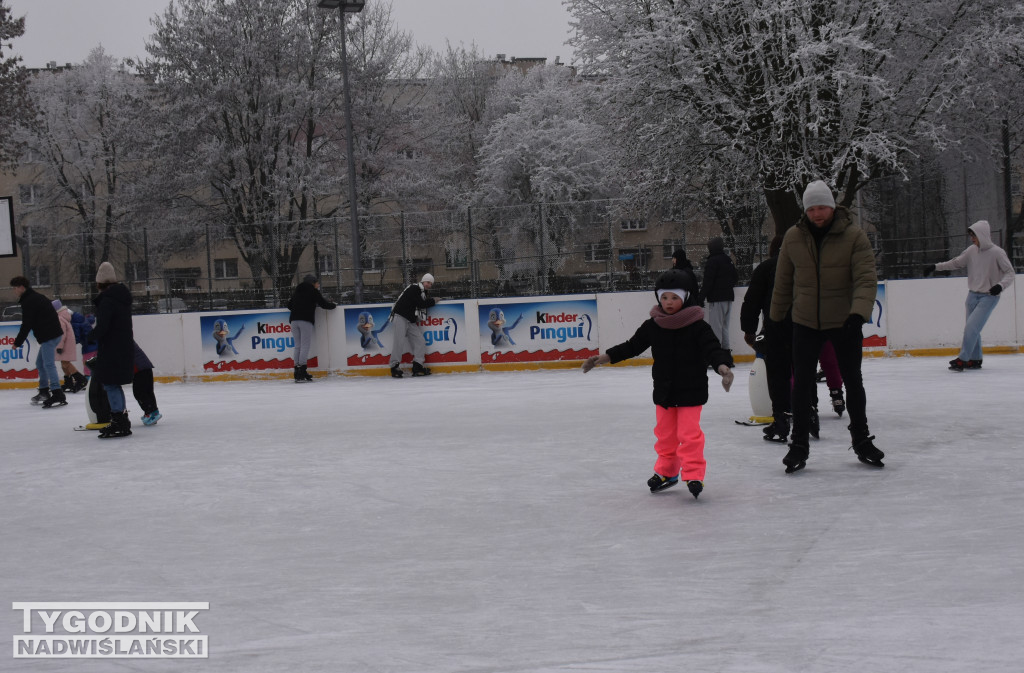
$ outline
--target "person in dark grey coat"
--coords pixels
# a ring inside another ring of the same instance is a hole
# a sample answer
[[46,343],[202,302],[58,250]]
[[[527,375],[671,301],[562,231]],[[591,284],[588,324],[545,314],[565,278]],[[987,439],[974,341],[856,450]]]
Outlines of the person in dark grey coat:
[[88,338],[98,345],[96,364],[89,366],[106,392],[111,411],[111,424],[100,433],[100,438],[124,437],[132,434],[126,408],[125,396],[121,386],[132,383],[134,373],[135,361],[132,315],[132,297],[127,287],[117,281],[115,270],[109,262],[102,262],[98,270],[96,280],[100,292],[93,300],[96,310],[96,324]]
[[61,387],[55,359],[56,350],[63,336],[63,331],[56,311],[48,298],[32,289],[29,280],[23,276],[15,276],[10,282],[22,308],[22,323],[13,345],[15,349],[21,348],[31,331],[39,345],[35,364],[39,374],[39,390],[37,395],[32,398],[32,403],[47,408],[66,405],[66,399]]
[[329,311],[336,308],[336,304],[325,299],[320,291],[320,281],[311,274],[305,276],[297,286],[287,305],[290,311],[289,319],[294,341],[294,379],[297,383],[313,381],[313,377],[306,370],[314,332],[315,314],[317,306]]
[[709,255],[705,263],[701,296],[702,300],[707,302],[707,320],[724,349],[730,350],[729,333],[731,310],[735,297],[734,288],[738,280],[738,273],[731,259],[724,251],[724,240],[720,237],[713,237],[708,243]]

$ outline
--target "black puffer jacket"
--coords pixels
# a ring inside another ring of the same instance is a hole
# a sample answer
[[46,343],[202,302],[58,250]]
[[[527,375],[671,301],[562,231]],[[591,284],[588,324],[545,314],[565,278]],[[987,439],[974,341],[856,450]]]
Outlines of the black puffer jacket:
[[701,294],[702,301],[711,302],[731,302],[735,299],[734,288],[738,281],[738,273],[731,259],[724,251],[724,244],[720,238],[714,238],[709,244],[709,256],[705,264]]
[[723,364],[731,366],[732,360],[728,352],[722,348],[711,327],[703,319],[679,329],[660,328],[652,317],[644,322],[630,339],[607,350],[612,363],[638,356],[649,347],[654,359],[652,374],[654,382],[653,400],[656,405],[666,407],[701,406],[707,402],[709,393],[707,371],[709,363],[716,369]]
[[132,382],[134,369],[135,353],[131,307],[132,298],[127,286],[118,283],[108,287],[97,295],[93,301],[96,308],[96,324],[89,336],[89,340],[95,342],[98,347],[98,363],[93,369],[102,384],[109,385],[125,385]]
[[393,312],[411,322],[417,322],[417,311],[429,308],[435,305],[436,301],[433,297],[428,296],[427,291],[423,288],[422,284],[415,283],[408,286],[402,293],[394,305]]
[[30,288],[26,288],[19,300],[22,310],[22,323],[15,340],[14,347],[19,348],[26,340],[31,330],[37,342],[43,343],[63,335],[63,330],[56,312],[52,305],[50,300],[43,295]]
[[287,305],[290,311],[289,322],[300,320],[315,323],[315,313],[317,305],[327,310],[335,309],[336,304],[325,299],[320,291],[311,283],[304,281],[298,284]]

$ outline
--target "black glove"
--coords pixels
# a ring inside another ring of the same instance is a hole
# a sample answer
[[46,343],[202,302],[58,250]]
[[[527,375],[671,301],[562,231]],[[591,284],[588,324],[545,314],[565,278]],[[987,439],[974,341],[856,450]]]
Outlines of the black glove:
[[996,284],[990,289],[989,294],[994,296],[998,296],[1001,292],[1003,288],[1000,284]]
[[857,314],[850,314],[844,323],[844,328],[851,330],[860,330],[865,321],[861,315]]
[[57,354],[63,354],[63,348],[57,348],[56,351]]
[[927,277],[936,270],[936,264],[928,264],[923,269],[923,277]]

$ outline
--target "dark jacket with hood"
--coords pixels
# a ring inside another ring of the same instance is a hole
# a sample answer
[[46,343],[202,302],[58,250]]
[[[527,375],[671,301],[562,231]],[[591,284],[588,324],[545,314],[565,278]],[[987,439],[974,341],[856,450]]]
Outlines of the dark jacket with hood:
[[320,291],[314,285],[306,280],[298,284],[287,305],[290,312],[289,322],[300,320],[315,323],[315,312],[317,306],[329,310],[334,309],[336,304],[325,299]]
[[120,283],[115,283],[103,290],[92,300],[96,308],[96,324],[89,336],[89,340],[94,341],[98,347],[96,366],[92,368],[102,384],[109,385],[125,385],[132,382],[134,370],[135,354],[131,306],[132,298],[128,288]]
[[42,343],[63,336],[63,330],[56,312],[49,299],[31,288],[27,288],[19,300],[22,310],[22,323],[13,345],[16,348],[20,348],[27,338],[31,330],[37,342]]
[[[709,324],[701,318],[679,329],[670,329],[659,326],[653,317],[644,322],[629,340],[610,348],[606,352],[613,364],[639,355],[650,347],[654,362],[651,372],[654,384],[653,400],[656,405],[664,407],[702,406],[707,402],[709,393],[707,371],[709,363],[717,370],[720,365],[732,366],[732,360],[729,352],[723,349]],[[680,288],[689,293],[682,310],[692,309],[703,313],[697,303],[696,285],[688,282]]]
[[745,334],[758,334],[759,318],[763,315],[766,326],[769,318],[778,259],[777,255],[765,260],[758,265],[753,272],[741,306],[740,317],[740,323],[741,331]]
[[701,294],[703,300],[709,302],[731,302],[735,299],[734,288],[738,281],[738,273],[731,259],[724,251],[724,242],[719,236],[708,242],[709,256],[705,264]]

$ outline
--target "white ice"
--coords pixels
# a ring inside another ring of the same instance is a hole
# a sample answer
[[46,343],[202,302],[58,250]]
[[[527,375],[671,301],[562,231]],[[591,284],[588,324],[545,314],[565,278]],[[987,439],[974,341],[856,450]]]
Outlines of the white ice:
[[66,407],[47,411],[28,405],[32,390],[0,390],[0,590],[8,638],[21,633],[21,613],[9,609],[14,601],[209,601],[210,609],[195,620],[211,645],[207,660],[23,660],[0,654],[0,670],[40,672],[160,671],[390,673],[638,673],[643,672],[800,673],[1018,673],[1024,669],[1024,457],[1023,355],[986,356],[983,370],[953,374],[939,358],[867,359],[864,363],[870,426],[886,456],[884,470],[864,466],[849,449],[846,420],[822,408],[822,428],[804,472],[784,475],[784,445],[763,442],[760,430],[733,423],[750,415],[745,365],[728,395],[714,375],[703,416],[708,464],[706,491],[695,501],[682,486],[653,496],[644,484],[653,470],[651,381],[648,367],[441,375],[420,379],[338,377],[303,386],[284,381],[157,385],[163,421],[144,428],[132,403],[133,437],[109,441],[70,428],[86,420],[81,393]]

